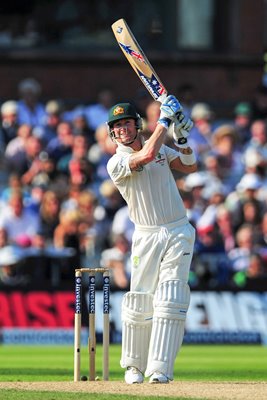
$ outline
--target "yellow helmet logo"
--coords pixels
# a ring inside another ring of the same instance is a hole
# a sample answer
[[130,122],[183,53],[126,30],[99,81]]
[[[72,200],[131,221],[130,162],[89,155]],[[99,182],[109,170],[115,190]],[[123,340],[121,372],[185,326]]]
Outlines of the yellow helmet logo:
[[114,117],[115,116],[120,114],[124,114],[124,108],[119,106],[115,108],[113,112]]

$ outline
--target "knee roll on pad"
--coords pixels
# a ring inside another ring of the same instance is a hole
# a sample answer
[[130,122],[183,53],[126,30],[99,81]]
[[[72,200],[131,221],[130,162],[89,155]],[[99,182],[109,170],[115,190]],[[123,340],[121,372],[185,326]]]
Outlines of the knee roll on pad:
[[122,321],[139,325],[145,325],[151,323],[153,310],[153,295],[145,293],[137,292],[128,292],[123,296],[122,307]]
[[153,295],[139,292],[128,292],[123,296],[122,307],[122,347],[121,366],[124,368],[128,366],[133,366],[137,368],[142,372],[144,372],[146,368],[149,345],[152,325],[153,309]]
[[187,283],[179,280],[173,280],[171,281],[167,281],[160,284],[155,294],[154,301],[154,316],[166,318],[171,319],[178,319],[185,320],[187,311],[189,306],[190,298],[190,291],[189,287]]

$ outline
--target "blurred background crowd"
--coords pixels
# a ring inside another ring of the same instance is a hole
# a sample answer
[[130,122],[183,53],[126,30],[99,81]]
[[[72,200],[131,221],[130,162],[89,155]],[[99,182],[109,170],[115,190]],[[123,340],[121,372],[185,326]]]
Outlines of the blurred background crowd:
[[[109,178],[106,169],[107,162],[116,150],[116,146],[108,136],[106,125],[108,109],[119,100],[109,88],[100,90],[94,103],[78,104],[69,109],[64,103],[64,99],[51,99],[43,103],[41,83],[30,76],[19,82],[17,98],[4,101],[1,105],[0,144],[0,285],[11,286],[50,282],[55,286],[73,279],[75,268],[83,266],[106,266],[112,269],[112,288],[128,289],[130,275],[130,253],[133,225],[128,216],[128,210],[122,197]],[[187,210],[189,220],[196,228],[197,236],[190,278],[190,285],[197,288],[244,287],[251,281],[267,277],[267,90],[264,85],[254,89],[257,94],[253,102],[238,102],[233,109],[231,118],[218,118],[210,105],[195,98],[194,88],[189,82],[177,87],[177,95],[182,104],[184,111],[194,122],[189,141],[197,156],[199,171],[187,176],[178,174],[174,176]],[[131,99],[144,121],[144,136],[149,135],[154,129],[159,116],[159,103],[152,100],[145,90],[140,89],[135,99]],[[170,136],[166,141],[166,145],[173,146]]]

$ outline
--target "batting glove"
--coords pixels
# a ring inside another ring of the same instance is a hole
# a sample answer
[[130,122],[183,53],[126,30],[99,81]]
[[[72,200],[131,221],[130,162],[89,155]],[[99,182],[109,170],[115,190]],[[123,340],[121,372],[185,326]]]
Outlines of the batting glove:
[[186,118],[182,113],[179,118],[179,120],[177,119],[175,120],[170,129],[172,129],[172,134],[175,144],[179,147],[188,147],[187,140],[189,133],[193,126],[193,123],[190,118]]
[[158,122],[166,128],[168,128],[172,122],[182,110],[182,107],[178,100],[177,100],[175,96],[171,95],[168,95],[161,105],[160,109],[161,109],[160,117]]

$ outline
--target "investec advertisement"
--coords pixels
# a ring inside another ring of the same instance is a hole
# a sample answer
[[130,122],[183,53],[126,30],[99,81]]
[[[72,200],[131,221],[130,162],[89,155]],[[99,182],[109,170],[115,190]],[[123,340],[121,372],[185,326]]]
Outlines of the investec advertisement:
[[[267,292],[248,292],[242,291],[235,293],[228,291],[217,292],[205,291],[192,291],[189,311],[187,316],[186,327],[185,343],[260,343],[267,344]],[[75,291],[25,291],[15,290],[13,291],[0,291],[0,341],[4,344],[14,343],[37,344],[73,344]],[[121,303],[124,292],[110,292],[110,302],[111,342],[119,343],[121,339],[121,322],[120,315]],[[82,296],[82,342],[87,343],[88,333],[88,291],[83,287]],[[96,291],[96,330],[100,340],[103,326],[103,291]]]

